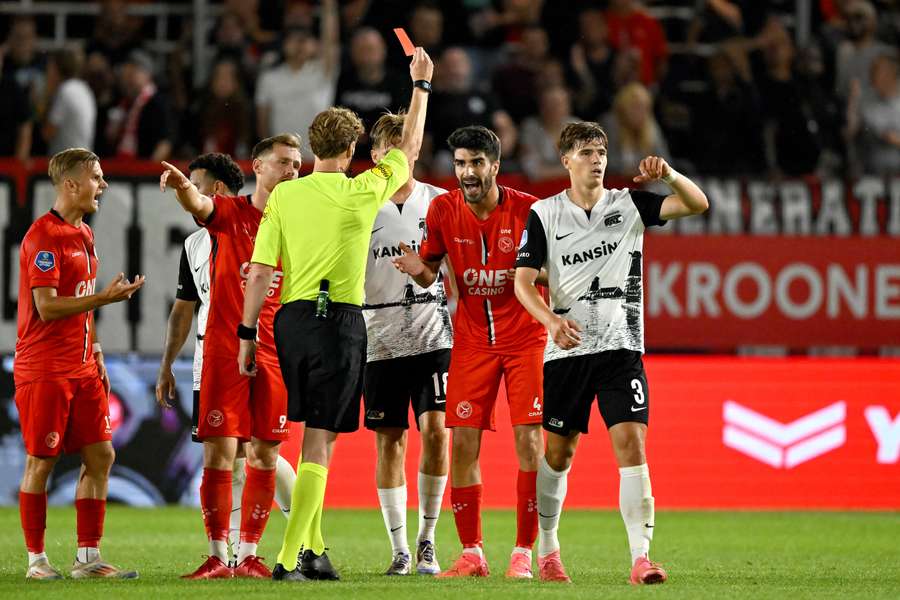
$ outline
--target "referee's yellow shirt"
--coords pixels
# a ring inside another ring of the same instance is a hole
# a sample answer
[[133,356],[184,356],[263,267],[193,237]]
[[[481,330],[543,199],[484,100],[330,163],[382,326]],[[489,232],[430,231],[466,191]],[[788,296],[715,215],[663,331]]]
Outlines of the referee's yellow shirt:
[[314,300],[318,294],[321,280],[326,278],[330,283],[329,294],[331,301],[362,305],[364,298],[364,277],[372,225],[379,209],[410,177],[406,155],[400,150],[392,148],[376,166],[353,178],[348,178],[342,173],[315,172],[296,180],[279,183],[272,192],[263,214],[251,261],[276,267],[280,259],[284,275],[281,284],[281,300],[283,304],[298,300]]

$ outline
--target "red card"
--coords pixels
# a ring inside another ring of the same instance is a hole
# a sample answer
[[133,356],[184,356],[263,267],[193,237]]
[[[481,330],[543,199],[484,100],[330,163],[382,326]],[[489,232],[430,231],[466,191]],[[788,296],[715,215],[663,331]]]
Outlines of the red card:
[[393,30],[399,41],[401,45],[406,56],[412,56],[415,51],[415,47],[413,43],[403,28],[394,28]]

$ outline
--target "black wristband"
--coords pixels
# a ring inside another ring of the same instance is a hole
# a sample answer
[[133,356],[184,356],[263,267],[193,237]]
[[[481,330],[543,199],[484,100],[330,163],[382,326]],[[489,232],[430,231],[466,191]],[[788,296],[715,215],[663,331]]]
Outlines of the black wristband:
[[432,86],[430,81],[424,80],[415,80],[412,87],[421,89],[430,94],[432,91]]
[[237,337],[243,340],[251,341],[255,341],[257,336],[257,327],[246,327],[240,322],[237,327]]

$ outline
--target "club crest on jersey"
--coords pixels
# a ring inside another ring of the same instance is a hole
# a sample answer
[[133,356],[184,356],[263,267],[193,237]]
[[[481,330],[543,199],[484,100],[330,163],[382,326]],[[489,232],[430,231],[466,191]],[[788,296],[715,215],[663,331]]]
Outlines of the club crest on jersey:
[[472,408],[471,404],[467,401],[462,401],[457,405],[456,412],[457,416],[461,419],[466,419],[471,416],[472,412]]
[[207,418],[207,422],[211,427],[216,428],[222,425],[224,421],[224,416],[222,412],[218,410],[214,409],[208,413]]
[[604,221],[604,227],[614,227],[620,225],[624,222],[624,218],[621,213],[616,212],[612,214],[605,216]]
[[60,436],[58,432],[54,431],[48,434],[45,438],[45,443],[48,448],[52,449],[56,448],[60,440]]
[[47,272],[55,267],[55,256],[53,252],[49,251],[39,251],[35,258],[35,266],[43,272]]
[[507,253],[514,251],[515,246],[512,238],[504,236],[499,238],[498,243],[498,247],[502,252]]
[[387,164],[383,163],[379,163],[369,170],[375,175],[381,178],[385,179],[389,179],[392,175],[392,168]]

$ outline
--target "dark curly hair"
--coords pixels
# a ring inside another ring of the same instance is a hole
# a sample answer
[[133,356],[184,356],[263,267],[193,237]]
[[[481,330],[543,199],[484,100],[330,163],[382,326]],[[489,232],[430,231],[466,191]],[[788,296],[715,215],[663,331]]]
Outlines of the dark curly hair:
[[482,126],[467,126],[456,129],[447,139],[447,143],[452,152],[459,148],[475,152],[482,151],[488,159],[493,162],[499,160],[501,153],[501,147],[499,138],[494,132],[487,128]]
[[188,166],[189,170],[201,169],[205,169],[210,176],[215,180],[221,181],[232,194],[238,194],[244,184],[244,176],[240,168],[234,160],[228,155],[221,153],[208,153],[199,156],[192,161]]

